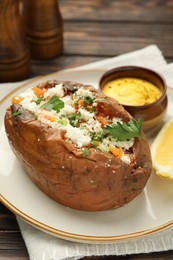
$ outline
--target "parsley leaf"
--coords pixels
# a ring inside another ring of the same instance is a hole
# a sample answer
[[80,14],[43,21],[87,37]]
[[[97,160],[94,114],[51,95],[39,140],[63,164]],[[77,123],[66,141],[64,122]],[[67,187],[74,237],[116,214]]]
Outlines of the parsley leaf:
[[90,143],[92,147],[97,147],[99,143],[99,142],[95,140],[91,140],[91,142]]
[[91,139],[97,141],[101,141],[104,137],[104,132],[103,131],[99,131],[97,132],[91,131],[90,133]]
[[108,125],[104,128],[104,132],[113,138],[119,141],[125,141],[135,137],[139,138],[143,137],[141,136],[142,120],[142,119],[140,118],[137,122],[133,119],[131,119],[128,123],[122,122],[124,123],[117,122],[117,124]]
[[35,102],[38,106],[44,98],[44,96],[42,96],[38,98]]
[[22,110],[18,109],[20,110],[18,110],[14,112],[13,113],[14,118],[15,117],[22,114]]
[[89,153],[89,149],[87,148],[86,147],[82,154],[82,156],[87,156]]
[[89,96],[85,96],[84,99],[84,107],[86,107],[91,104],[93,103],[94,99],[94,97]]
[[66,126],[68,123],[66,119],[59,119],[58,122],[60,124]]
[[71,125],[75,127],[77,127],[78,126],[80,122],[81,114],[80,112],[75,113],[77,114],[73,113],[75,114],[70,114],[68,117],[69,120]]
[[64,102],[61,100],[56,96],[52,96],[47,103],[46,103],[41,106],[47,110],[47,111],[51,111],[52,109],[56,111],[58,113],[64,106]]

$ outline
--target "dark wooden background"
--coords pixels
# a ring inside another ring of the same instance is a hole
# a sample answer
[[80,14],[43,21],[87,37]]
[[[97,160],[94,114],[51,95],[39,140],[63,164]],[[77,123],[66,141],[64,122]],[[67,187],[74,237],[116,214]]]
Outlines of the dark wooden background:
[[[82,0],[59,0],[59,4],[64,23],[64,50],[63,54],[56,58],[46,61],[36,60],[32,60],[32,77],[39,75],[47,74],[53,72],[63,69],[82,65],[108,57],[114,56],[145,47],[150,44],[157,44],[162,51],[168,62],[173,62],[173,0]],[[14,215],[0,203],[0,260],[29,260],[26,248]],[[160,260],[173,259],[173,249],[172,251],[148,254],[134,255],[122,257],[87,257],[84,259],[120,259],[143,260],[158,259]]]

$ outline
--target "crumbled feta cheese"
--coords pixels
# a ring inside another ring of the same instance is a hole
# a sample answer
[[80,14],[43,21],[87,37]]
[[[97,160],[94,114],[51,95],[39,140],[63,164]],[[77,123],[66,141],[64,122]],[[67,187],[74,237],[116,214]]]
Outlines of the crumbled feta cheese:
[[94,118],[90,118],[88,121],[88,125],[93,127],[91,128],[96,132],[102,131],[102,128],[100,122],[98,120],[94,120]]
[[99,149],[104,152],[109,152],[109,148],[106,144],[102,143],[99,143],[98,148]]
[[81,123],[81,127],[84,127],[85,129],[85,131],[90,131],[99,132],[103,131],[103,130],[99,121],[98,120],[94,120],[94,118],[89,118],[91,119],[87,120],[87,122],[85,122]]
[[19,94],[19,97],[22,97],[23,99],[27,99],[27,101],[36,101],[38,98],[35,94],[33,90],[32,89],[28,89],[28,90]]
[[52,117],[50,116],[57,117],[58,116],[55,110],[48,111],[46,110],[40,109],[39,108],[38,113],[44,115],[42,116],[47,116]]
[[[101,124],[97,119],[94,112],[90,112],[81,107],[82,108],[76,109],[73,105],[77,101],[82,98],[89,97],[94,98],[94,93],[91,91],[83,88],[79,88],[73,95],[64,96],[63,84],[59,84],[52,88],[48,89],[44,96],[45,98],[54,96],[58,96],[64,103],[64,107],[63,107],[58,114],[55,110],[48,111],[42,106],[46,101],[42,101],[38,106],[35,102],[38,98],[32,89],[30,89],[25,92],[20,94],[19,97],[22,97],[23,99],[20,103],[23,107],[23,108],[28,110],[35,114],[41,122],[47,124],[53,128],[65,130],[66,136],[69,142],[73,142],[77,147],[81,148],[85,147],[92,142],[91,136],[93,138],[91,132],[95,132],[94,135],[101,134],[99,133],[104,131]],[[127,150],[134,145],[134,137],[128,141],[117,141],[109,136],[102,139],[102,135],[100,140],[99,139],[97,148],[105,152],[109,152],[110,145],[117,147],[121,147],[124,151]],[[70,120],[67,115],[79,113],[81,121],[79,127],[73,127]],[[128,164],[130,163],[130,154],[125,152],[121,158],[121,160]],[[123,123],[122,119],[116,117],[112,119],[112,124],[117,124],[117,122]],[[97,105],[96,101],[91,105]],[[110,120],[108,116],[107,119]]]
[[82,88],[79,88],[75,93],[75,97],[76,95],[79,96],[84,97],[88,96],[92,98],[94,98],[93,92],[92,92],[89,90],[85,89],[81,87]]
[[66,115],[70,114],[75,113],[76,109],[75,111],[75,108],[69,105],[65,104],[64,106],[60,111],[59,115]]
[[93,131],[93,126],[92,126],[88,124],[86,123],[88,122],[82,122],[80,125],[80,129],[81,129],[86,133],[90,132],[88,131]]
[[39,110],[39,109],[35,102],[31,102],[30,98],[25,98],[25,99],[20,102],[20,103],[24,109],[26,109],[35,114],[37,114]]
[[56,87],[51,88],[50,87],[44,95],[45,98],[55,96],[57,96],[61,98],[65,95],[64,94],[63,84],[59,84],[55,86]]
[[113,145],[118,146],[116,147],[121,147],[127,150],[134,145],[134,139],[131,139],[127,141],[113,141]]
[[104,144],[108,145],[112,144],[112,143],[109,138],[104,138],[103,141]]
[[72,97],[70,96],[65,96],[60,99],[64,102],[64,103],[68,105],[72,105],[73,103]]
[[123,157],[122,155],[121,160],[127,164],[130,164],[131,160],[130,159],[130,155],[128,154],[123,154]]
[[83,130],[80,129],[76,127],[72,127],[72,126],[68,128],[67,131],[66,136],[70,139],[80,148],[89,144],[91,140],[92,139],[88,136],[84,135],[84,134]]
[[118,122],[122,123],[122,119],[117,117],[115,118],[113,118],[112,121],[113,124],[117,124],[117,122]]
[[87,121],[88,120],[94,117],[94,113],[90,113],[90,112],[84,109],[81,108],[78,110],[81,114],[81,119],[83,119]]

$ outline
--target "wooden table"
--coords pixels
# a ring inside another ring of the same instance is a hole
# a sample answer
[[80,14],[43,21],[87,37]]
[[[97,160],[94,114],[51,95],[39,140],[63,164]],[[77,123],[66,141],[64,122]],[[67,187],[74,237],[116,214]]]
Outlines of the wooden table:
[[[32,60],[32,77],[39,75],[47,74],[53,72],[63,69],[82,65],[108,57],[114,56],[145,47],[150,44],[157,44],[162,51],[168,62],[173,62],[173,1],[171,0],[120,0],[89,0],[85,1],[77,0],[59,0],[59,5],[64,21],[64,51],[62,55],[56,58],[46,61]],[[0,260],[29,260],[27,251],[14,215],[0,203]],[[113,256],[113,257],[87,257],[84,259],[125,259],[142,260],[157,259],[161,260],[166,259],[173,259],[173,250],[170,251],[157,253],[134,255],[122,257]]]

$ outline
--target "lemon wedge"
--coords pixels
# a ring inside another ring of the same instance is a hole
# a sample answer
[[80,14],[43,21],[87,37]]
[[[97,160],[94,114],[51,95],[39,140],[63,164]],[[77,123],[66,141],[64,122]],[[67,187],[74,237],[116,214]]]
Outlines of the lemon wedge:
[[151,147],[151,152],[152,156],[153,166],[156,171],[156,174],[161,177],[167,179],[173,179],[173,118],[166,123],[156,137]]

